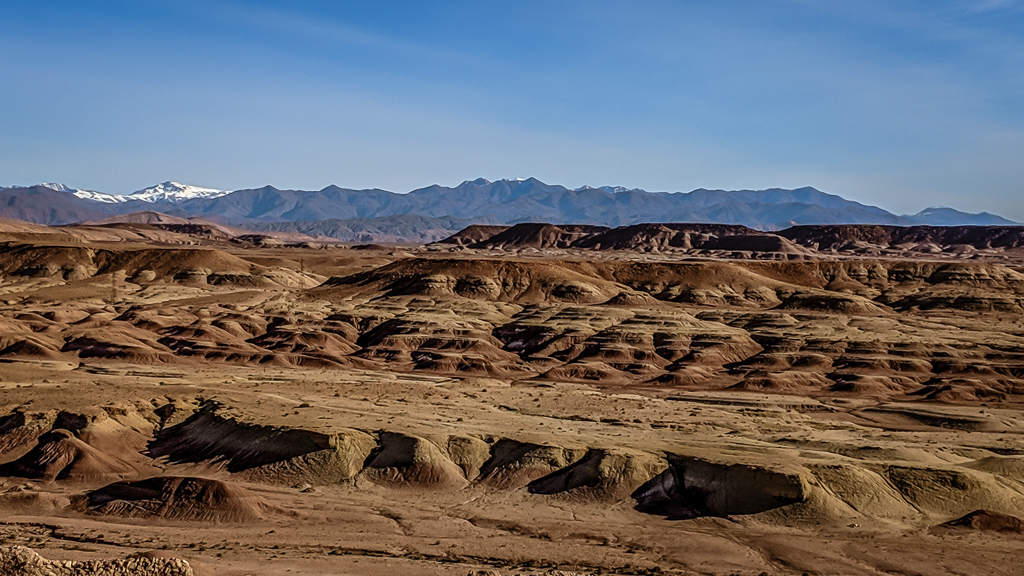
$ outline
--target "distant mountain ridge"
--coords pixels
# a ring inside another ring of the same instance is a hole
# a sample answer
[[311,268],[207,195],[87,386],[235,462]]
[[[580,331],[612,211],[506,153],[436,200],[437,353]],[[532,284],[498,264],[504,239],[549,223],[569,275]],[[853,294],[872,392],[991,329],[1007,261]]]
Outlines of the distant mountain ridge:
[[298,232],[314,235],[338,234],[342,240],[365,238],[376,234],[398,240],[429,241],[472,224],[511,225],[526,222],[620,226],[650,222],[675,222],[737,224],[760,230],[780,230],[794,225],[833,224],[867,224],[897,226],[932,225],[1013,225],[1017,223],[990,213],[970,214],[948,208],[928,208],[914,215],[897,215],[875,206],[870,206],[811,188],[725,191],[701,189],[686,193],[650,192],[619,187],[581,187],[574,189],[544,183],[534,178],[491,181],[481,178],[450,187],[434,185],[401,194],[379,189],[352,190],[332,185],[318,191],[284,190],[273,187],[227,191],[167,182],[125,196],[80,190],[57,184],[0,188],[0,216],[44,224],[65,224],[142,211],[154,211],[181,217],[200,217],[241,227]]

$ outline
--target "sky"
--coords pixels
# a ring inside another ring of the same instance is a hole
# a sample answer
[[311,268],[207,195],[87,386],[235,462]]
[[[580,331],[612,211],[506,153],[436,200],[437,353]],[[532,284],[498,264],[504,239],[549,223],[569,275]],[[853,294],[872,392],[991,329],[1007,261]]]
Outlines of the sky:
[[124,194],[168,179],[225,190],[271,185],[293,189],[320,189],[330,184],[404,192],[431,184],[454,185],[467,179],[530,177],[570,187],[611,185],[660,191],[812,187],[899,213],[914,213],[928,206],[949,206],[970,212],[989,211],[1024,222],[1024,0],[658,0],[376,1],[372,2],[200,0],[3,0],[0,11],[0,186],[58,181],[71,187]]

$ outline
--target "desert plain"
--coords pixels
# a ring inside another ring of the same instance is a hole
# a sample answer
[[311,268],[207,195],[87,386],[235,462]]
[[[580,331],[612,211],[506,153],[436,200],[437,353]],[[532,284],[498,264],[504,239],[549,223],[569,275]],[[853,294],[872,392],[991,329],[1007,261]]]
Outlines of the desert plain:
[[1019,574],[1024,528],[1024,241],[1019,228],[798,227],[772,235],[738,227],[694,225],[474,227],[431,245],[334,245],[282,237],[234,237],[203,226],[129,223],[51,228],[5,221],[0,228],[0,546],[24,546],[53,561],[99,562],[132,556],[187,561],[158,569],[205,574],[547,574],[858,575]]

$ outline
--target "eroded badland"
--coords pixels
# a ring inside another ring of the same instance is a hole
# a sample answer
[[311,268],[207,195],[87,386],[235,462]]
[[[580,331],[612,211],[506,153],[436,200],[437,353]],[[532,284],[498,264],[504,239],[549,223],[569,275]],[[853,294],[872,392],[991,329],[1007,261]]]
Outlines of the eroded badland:
[[1019,247],[927,238],[890,244],[864,233],[832,241],[728,233],[722,230],[649,227],[587,245],[574,228],[474,229],[447,243],[423,247],[262,246],[139,225],[52,229],[5,223],[0,250],[0,540],[33,549],[49,560],[107,561],[135,554],[184,558],[198,574],[428,574],[579,572],[625,574],[1019,574],[1024,512],[1024,255]]

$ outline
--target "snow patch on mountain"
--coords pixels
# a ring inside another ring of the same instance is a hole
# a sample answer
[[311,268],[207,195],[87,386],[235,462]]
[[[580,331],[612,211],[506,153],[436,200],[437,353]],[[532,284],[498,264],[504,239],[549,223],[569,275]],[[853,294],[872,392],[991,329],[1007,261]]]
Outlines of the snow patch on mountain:
[[642,190],[634,188],[632,189],[620,186],[607,186],[595,187],[588,185],[584,185],[574,189],[575,192],[592,191],[602,191],[614,194],[629,192],[639,192]]
[[63,184],[59,183],[42,183],[38,185],[44,187],[57,191],[64,192],[74,192],[77,191]]
[[109,194],[101,192],[86,190],[79,190],[68,189],[59,191],[70,192],[80,198],[105,203],[120,203],[125,201],[123,196]]

